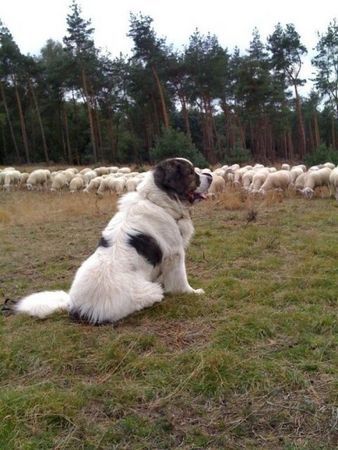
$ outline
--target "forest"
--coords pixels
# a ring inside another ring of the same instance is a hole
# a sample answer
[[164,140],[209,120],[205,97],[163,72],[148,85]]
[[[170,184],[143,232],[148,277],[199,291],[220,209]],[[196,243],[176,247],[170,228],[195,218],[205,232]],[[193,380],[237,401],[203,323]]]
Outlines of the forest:
[[23,55],[6,25],[0,19],[0,164],[61,163],[65,164],[132,163],[142,164],[179,153],[194,160],[209,164],[251,161],[272,162],[280,160],[305,161],[317,154],[338,164],[338,26],[335,17],[323,33],[319,34],[311,63],[313,70],[313,88],[306,97],[298,91],[308,80],[302,78],[303,61],[308,51],[292,23],[284,25],[277,23],[264,43],[258,29],[254,29],[247,50],[241,52],[237,47],[231,52],[220,45],[217,36],[211,33],[203,35],[197,28],[180,51],[157,34],[151,17],[131,13],[128,37],[134,42],[131,55],[114,58],[95,45],[92,21],[83,17],[80,5],[75,0],[71,3],[66,20],[67,27],[62,42],[48,40],[37,55]]

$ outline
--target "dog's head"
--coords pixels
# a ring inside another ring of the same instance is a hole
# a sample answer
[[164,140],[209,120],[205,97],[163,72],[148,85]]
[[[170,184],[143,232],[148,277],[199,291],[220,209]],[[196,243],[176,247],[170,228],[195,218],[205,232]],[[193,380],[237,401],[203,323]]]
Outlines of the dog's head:
[[194,166],[189,160],[182,158],[170,158],[158,163],[155,167],[153,173],[155,183],[158,188],[167,193],[170,198],[177,199],[183,202],[193,203],[206,197],[206,193],[212,181],[212,177],[210,174],[202,173],[200,174],[196,172]]

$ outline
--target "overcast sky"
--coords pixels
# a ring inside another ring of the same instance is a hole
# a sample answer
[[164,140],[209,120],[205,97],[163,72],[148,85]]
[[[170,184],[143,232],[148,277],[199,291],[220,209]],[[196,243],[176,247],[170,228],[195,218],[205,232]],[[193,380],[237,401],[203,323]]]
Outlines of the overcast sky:
[[[317,32],[324,33],[332,19],[338,16],[338,0],[313,1],[309,0],[200,0],[77,0],[82,10],[82,18],[91,19],[95,31],[95,42],[96,46],[106,49],[115,57],[120,53],[129,54],[133,42],[126,35],[129,28],[129,16],[130,12],[151,16],[154,20],[153,25],[157,34],[179,49],[186,44],[196,27],[205,34],[209,31],[217,36],[221,45],[231,51],[236,45],[243,51],[249,47],[253,29],[257,27],[264,42],[267,36],[272,33],[275,25],[279,22],[283,25],[290,23],[294,24],[310,54],[302,72],[304,78],[311,76],[310,60],[313,48],[318,40]],[[1,0],[0,18],[12,34],[22,53],[38,54],[49,38],[61,41],[66,32],[66,17],[70,10],[71,0]]]

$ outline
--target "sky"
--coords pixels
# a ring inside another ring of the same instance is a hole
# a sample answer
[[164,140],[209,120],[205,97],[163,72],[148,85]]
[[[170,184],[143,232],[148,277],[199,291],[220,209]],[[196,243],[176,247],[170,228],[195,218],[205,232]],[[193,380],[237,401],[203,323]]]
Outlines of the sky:
[[[310,62],[318,37],[317,33],[325,33],[329,24],[338,14],[338,0],[328,0],[315,1],[307,0],[254,0],[114,0],[76,0],[82,10],[82,18],[91,20],[95,31],[94,38],[96,46],[108,51],[114,56],[131,53],[132,40],[127,37],[130,12],[148,15],[154,19],[153,26],[158,36],[167,38],[168,44],[173,44],[175,48],[180,49],[189,42],[189,37],[197,27],[203,34],[210,32],[216,35],[221,45],[231,51],[237,45],[243,53],[249,46],[253,29],[257,27],[263,41],[273,32],[275,26],[279,21],[282,25],[293,23],[309,53],[301,73],[302,78],[312,77],[312,71]],[[0,18],[12,34],[22,53],[36,56],[49,38],[61,41],[66,32],[66,18],[70,10],[71,0],[2,0],[0,6]]]

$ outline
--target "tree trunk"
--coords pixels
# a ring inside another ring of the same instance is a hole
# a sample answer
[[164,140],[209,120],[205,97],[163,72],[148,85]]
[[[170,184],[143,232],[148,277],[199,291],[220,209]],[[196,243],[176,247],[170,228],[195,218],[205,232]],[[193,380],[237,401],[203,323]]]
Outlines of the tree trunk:
[[179,97],[181,102],[182,108],[182,113],[185,126],[185,128],[187,136],[191,139],[191,131],[190,127],[188,109],[187,111],[185,95],[183,94],[182,93]]
[[336,146],[336,134],[335,119],[334,115],[332,115],[331,122],[331,126],[332,144],[332,148],[334,149],[338,148]]
[[316,110],[314,113],[313,119],[314,133],[315,148],[318,148],[320,145],[320,135],[318,121],[318,115]]
[[71,149],[69,133],[68,120],[66,109],[67,108],[63,108],[63,117],[65,134],[66,146],[67,152],[67,156],[69,164],[73,164],[72,152]]
[[302,161],[306,152],[306,138],[304,124],[301,107],[301,100],[298,93],[297,86],[295,83],[294,85],[296,100],[296,111],[298,123],[298,127],[299,141],[300,139],[299,146],[299,156]]
[[112,111],[110,110],[108,114],[109,116],[107,122],[107,131],[109,138],[111,151],[111,155],[110,157],[113,164],[116,160],[116,139],[114,127],[114,116]]
[[294,151],[291,132],[289,129],[287,132],[287,136],[288,152],[288,156],[289,156],[288,160],[292,161],[294,158]]
[[36,111],[39,124],[41,133],[43,148],[44,152],[45,160],[48,165],[49,161],[49,154],[45,136],[44,128],[43,125],[39,108],[37,100],[31,80],[29,80],[29,87],[32,95],[33,101]]
[[169,128],[169,119],[164,95],[162,86],[156,70],[154,66],[152,64],[151,69],[154,77],[158,88],[161,103],[161,107],[162,111],[164,125],[166,129]]
[[90,129],[91,140],[93,152],[94,161],[96,164],[98,160],[97,157],[97,149],[95,137],[94,123],[91,105],[90,102],[90,98],[88,90],[87,81],[86,75],[84,69],[82,68],[81,72],[83,88],[85,96],[85,98],[87,106],[88,117]]
[[13,79],[15,90],[15,92],[17,103],[19,114],[20,123],[23,142],[25,152],[26,162],[30,164],[30,154],[28,142],[27,134],[24,117],[22,107],[20,96],[18,90],[17,84],[15,79]]
[[0,79],[0,89],[1,95],[3,102],[9,127],[12,140],[16,155],[17,161],[18,162],[20,162],[20,155],[13,128],[9,111],[6,99],[5,92],[2,83]]

